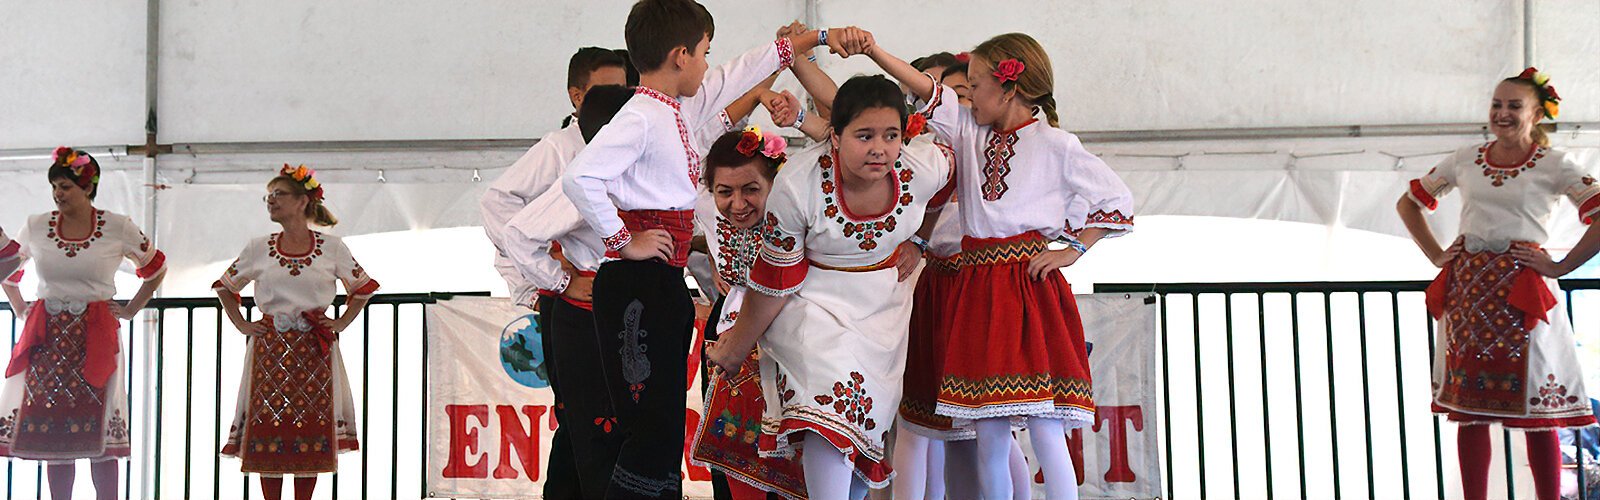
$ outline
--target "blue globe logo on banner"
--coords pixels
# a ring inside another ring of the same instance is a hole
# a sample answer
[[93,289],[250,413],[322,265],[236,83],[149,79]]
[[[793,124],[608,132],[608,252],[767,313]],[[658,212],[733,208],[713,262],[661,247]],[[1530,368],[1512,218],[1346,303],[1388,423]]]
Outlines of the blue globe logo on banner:
[[519,384],[532,388],[544,388],[549,387],[546,358],[542,345],[542,334],[539,330],[535,314],[521,316],[504,327],[500,337],[499,353],[503,368],[510,377]]

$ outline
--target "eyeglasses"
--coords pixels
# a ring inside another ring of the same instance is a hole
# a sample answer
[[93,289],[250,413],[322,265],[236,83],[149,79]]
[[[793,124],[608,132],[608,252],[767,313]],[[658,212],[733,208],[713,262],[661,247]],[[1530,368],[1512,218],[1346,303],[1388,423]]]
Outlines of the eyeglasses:
[[261,199],[265,202],[270,202],[275,199],[293,196],[297,195],[294,193],[282,191],[274,191],[264,196]]

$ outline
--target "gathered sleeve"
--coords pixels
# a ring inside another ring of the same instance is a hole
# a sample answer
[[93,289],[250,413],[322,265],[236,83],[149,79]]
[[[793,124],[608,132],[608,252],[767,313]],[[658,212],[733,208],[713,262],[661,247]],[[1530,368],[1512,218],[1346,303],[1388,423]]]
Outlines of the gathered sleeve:
[[265,238],[257,238],[250,242],[224,272],[212,285],[214,291],[228,294],[238,299],[245,286],[259,278],[265,263],[266,255],[265,247],[266,243]]
[[1131,191],[1119,176],[1101,159],[1088,151],[1074,134],[1067,133],[1068,139],[1064,153],[1065,166],[1062,170],[1065,184],[1075,200],[1069,203],[1065,227],[1068,234],[1087,228],[1099,228],[1108,230],[1107,238],[1125,235],[1133,230],[1134,220],[1134,201]]
[[522,277],[538,289],[560,292],[564,291],[571,277],[564,271],[560,263],[551,253],[557,239],[582,227],[584,221],[566,195],[560,189],[553,189],[541,195],[511,219],[506,228],[506,251]]
[[1571,155],[1565,155],[1562,160],[1560,183],[1566,196],[1578,209],[1581,221],[1586,225],[1592,223],[1596,215],[1600,213],[1600,185],[1589,171],[1580,164],[1572,160]]
[[379,283],[366,274],[365,270],[353,256],[349,249],[342,239],[335,239],[332,252],[334,259],[335,275],[343,284],[350,299],[367,299],[373,296],[380,287]]
[[969,109],[959,104],[958,97],[953,89],[940,83],[931,75],[925,74],[931,81],[935,90],[933,95],[917,113],[923,116],[936,137],[950,144],[957,152],[976,143],[979,128]]
[[617,212],[617,207],[608,194],[608,183],[620,177],[630,168],[639,163],[645,152],[649,128],[648,119],[640,112],[626,106],[616,114],[608,125],[600,130],[574,159],[562,177],[562,189],[586,222],[603,238],[607,249],[619,250],[631,242],[631,236]]
[[752,290],[771,296],[784,296],[798,292],[810,268],[805,249],[805,237],[815,222],[813,218],[817,211],[805,201],[812,198],[804,185],[806,180],[805,169],[795,165],[780,171],[766,205],[767,211],[763,225],[761,250],[749,274],[749,285]]
[[130,219],[126,219],[119,237],[124,248],[123,256],[134,264],[136,276],[148,282],[161,276],[166,271],[166,258],[163,252],[156,248],[145,234]]
[[1448,156],[1423,176],[1410,181],[1406,195],[1410,198],[1419,206],[1431,211],[1436,209],[1438,205],[1438,199],[1443,197],[1453,190],[1456,183],[1456,166],[1459,162],[1459,157],[1462,153],[1458,151]]

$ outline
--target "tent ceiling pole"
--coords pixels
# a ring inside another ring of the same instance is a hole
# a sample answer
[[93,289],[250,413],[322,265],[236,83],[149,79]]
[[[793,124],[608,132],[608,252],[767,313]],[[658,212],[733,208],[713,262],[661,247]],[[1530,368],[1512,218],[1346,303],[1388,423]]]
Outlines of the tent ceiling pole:
[[[146,0],[145,106],[146,112],[144,127],[145,139],[143,159],[144,199],[143,229],[147,235],[159,244],[160,232],[157,222],[157,156],[159,152],[157,129],[157,103],[160,44],[160,0]],[[156,355],[153,335],[159,328],[156,315],[147,312],[143,314],[142,326],[139,330],[144,341],[144,348],[138,361],[140,374],[156,374]],[[153,398],[144,397],[139,407],[142,424],[138,430],[142,435],[145,465],[161,459],[154,454],[153,438],[158,435],[153,432],[155,424],[156,406]],[[140,467],[138,481],[139,497],[153,498],[157,479],[154,474],[155,467]],[[157,376],[144,376],[142,394],[156,394]],[[159,288],[155,296],[162,295]],[[130,343],[137,341],[130,336]]]
[[1535,28],[1534,15],[1534,0],[1523,0],[1522,5],[1522,18],[1523,24],[1522,28],[1523,42],[1523,68],[1535,67],[1535,45],[1534,32]]

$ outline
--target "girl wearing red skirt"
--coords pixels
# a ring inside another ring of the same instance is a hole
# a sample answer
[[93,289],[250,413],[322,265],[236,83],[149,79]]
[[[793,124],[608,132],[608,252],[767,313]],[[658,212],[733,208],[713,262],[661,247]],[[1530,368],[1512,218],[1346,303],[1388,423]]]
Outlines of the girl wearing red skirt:
[[[1051,500],[1076,498],[1076,477],[1066,448],[1065,431],[1092,424],[1095,409],[1082,327],[1070,287],[1057,269],[1071,265],[1100,239],[1124,234],[1132,229],[1132,196],[1122,180],[1071,133],[1058,129],[1051,63],[1043,48],[1030,36],[1016,33],[994,37],[972,50],[968,75],[972,88],[970,109],[958,105],[956,93],[876,46],[866,53],[928,103],[923,112],[936,135],[951,144],[958,160],[958,193],[965,236],[950,330],[961,334],[949,336],[935,412],[959,423],[973,421],[978,435],[978,481],[985,499],[1005,499],[1014,496],[1008,462],[1013,419],[1026,424]],[[1051,242],[1066,244],[1065,250],[1048,249]]]
[[[329,228],[338,222],[323,204],[323,190],[310,169],[285,167],[268,185],[266,200],[270,218],[283,227],[281,232],[252,240],[213,286],[232,324],[248,337],[248,351],[235,416],[223,454],[242,459],[241,471],[259,473],[264,496],[269,500],[280,499],[283,475],[295,475],[295,498],[310,499],[318,473],[336,472],[336,453],[358,450],[354,405],[338,346],[338,334],[351,324],[380,285],[364,272],[340,237],[311,230],[310,223]],[[255,301],[264,318],[249,323],[240,311],[240,292],[253,281]],[[330,320],[325,313],[337,295],[336,282],[343,282],[349,298],[339,317]]]
[[[164,278],[165,258],[128,217],[94,208],[100,171],[97,161],[85,152],[61,146],[54,153],[54,165],[47,171],[57,211],[32,216],[14,244],[0,243],[0,266],[20,267],[22,262],[31,261],[39,276],[38,301],[25,303],[18,287],[22,272],[12,274],[3,287],[15,311],[24,318],[24,327],[7,366],[4,390],[0,395],[0,456],[46,461],[52,498],[71,498],[76,460],[88,458],[97,495],[104,500],[117,497],[118,459],[127,459],[130,450],[126,377],[118,332],[120,320],[130,320],[147,303]],[[110,301],[116,292],[114,277],[122,260],[131,261],[144,284],[125,306]]]

